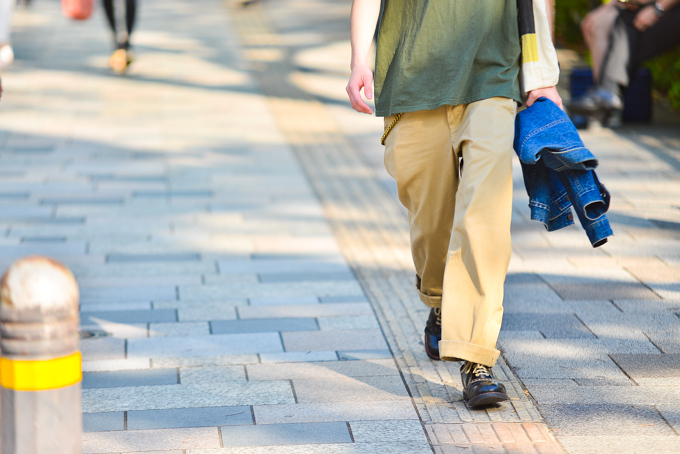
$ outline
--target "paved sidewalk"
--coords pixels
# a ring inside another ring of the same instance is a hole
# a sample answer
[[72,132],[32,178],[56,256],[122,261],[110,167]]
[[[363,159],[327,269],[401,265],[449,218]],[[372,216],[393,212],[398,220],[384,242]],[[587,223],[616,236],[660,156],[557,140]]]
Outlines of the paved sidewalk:
[[614,197],[609,216],[616,234],[605,247],[593,250],[579,227],[549,234],[528,219],[527,200],[517,165],[513,224],[514,253],[506,286],[506,313],[500,344],[504,354],[495,371],[510,389],[512,402],[477,412],[464,405],[457,364],[430,361],[423,351],[421,335],[427,310],[414,295],[406,219],[382,166],[382,120],[352,113],[344,99],[348,54],[348,0],[275,0],[243,8],[216,0],[147,0],[141,3],[139,26],[134,38],[138,58],[127,77],[112,76],[105,66],[110,45],[102,16],[74,24],[61,17],[56,0],[33,0],[30,10],[17,10],[14,36],[17,64],[1,75],[6,92],[0,105],[0,262],[3,268],[19,257],[35,253],[51,255],[72,268],[81,286],[81,303],[83,368],[84,453],[216,454],[221,453],[563,453],[680,453],[680,134],[675,121],[614,131],[601,129],[584,132],[584,139],[601,161],[599,175]]

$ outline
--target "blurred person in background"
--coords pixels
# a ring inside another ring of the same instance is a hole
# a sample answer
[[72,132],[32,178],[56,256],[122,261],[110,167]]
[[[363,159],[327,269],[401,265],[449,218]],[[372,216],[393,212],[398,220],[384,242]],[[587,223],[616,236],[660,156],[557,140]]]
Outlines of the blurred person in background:
[[[134,26],[136,14],[137,4],[136,0],[103,0],[103,4],[107,19],[109,25],[113,35],[116,49],[110,57],[109,62],[110,67],[117,73],[124,74],[133,60],[130,50],[130,41]],[[116,8],[122,6],[125,14],[117,15],[121,11]],[[119,17],[124,20],[119,21]],[[122,25],[119,22],[124,22]]]
[[593,75],[595,86],[588,93],[572,102],[569,106],[570,111],[574,113],[599,115],[606,119],[619,115],[623,108],[623,94],[640,64],[674,48],[680,44],[680,0],[660,0],[656,1],[638,0],[615,0],[602,5],[590,12],[582,22],[582,29],[585,41],[591,53]]
[[0,70],[1,70],[10,65],[14,60],[14,53],[10,43],[10,34],[12,14],[15,6],[16,0],[0,0]]

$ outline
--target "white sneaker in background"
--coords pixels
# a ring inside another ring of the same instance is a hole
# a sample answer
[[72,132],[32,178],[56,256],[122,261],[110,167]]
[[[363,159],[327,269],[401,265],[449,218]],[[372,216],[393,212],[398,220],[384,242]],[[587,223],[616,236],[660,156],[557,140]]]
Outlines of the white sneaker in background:
[[0,49],[0,70],[12,64],[14,60],[14,53],[12,47],[9,45],[3,45]]

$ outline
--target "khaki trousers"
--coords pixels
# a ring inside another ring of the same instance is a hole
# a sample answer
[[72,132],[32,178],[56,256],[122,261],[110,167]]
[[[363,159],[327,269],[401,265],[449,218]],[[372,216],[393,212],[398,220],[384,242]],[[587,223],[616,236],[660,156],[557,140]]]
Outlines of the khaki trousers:
[[[388,172],[397,182],[399,199],[408,210],[412,253],[417,274],[416,283],[422,302],[431,307],[441,307],[442,321],[442,339],[439,344],[440,355],[443,360],[465,360],[490,366],[495,364],[500,352],[495,348],[502,321],[503,286],[511,254],[510,228],[512,205],[512,149],[516,103],[511,99],[496,97],[464,105],[444,106],[434,110],[411,112],[402,115],[385,140],[385,164]],[[384,119],[386,127],[395,119],[391,116]]]

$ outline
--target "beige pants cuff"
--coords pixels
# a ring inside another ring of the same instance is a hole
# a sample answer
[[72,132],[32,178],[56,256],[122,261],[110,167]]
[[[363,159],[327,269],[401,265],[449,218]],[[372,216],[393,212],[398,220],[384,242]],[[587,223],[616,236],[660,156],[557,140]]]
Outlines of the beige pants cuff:
[[421,291],[421,282],[420,278],[416,275],[415,280],[415,286],[418,292],[419,297],[424,304],[430,307],[435,308],[440,308],[442,303],[442,296],[431,296],[426,294]]
[[463,360],[481,364],[490,367],[494,366],[500,354],[498,350],[459,341],[451,341],[441,340],[439,343],[439,350],[441,359],[447,361],[458,361]]

